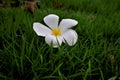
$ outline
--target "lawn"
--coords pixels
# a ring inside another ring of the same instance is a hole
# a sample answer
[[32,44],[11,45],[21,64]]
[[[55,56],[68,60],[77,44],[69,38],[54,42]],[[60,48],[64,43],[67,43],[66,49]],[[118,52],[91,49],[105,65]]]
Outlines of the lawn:
[[[64,0],[41,0],[37,9],[33,14],[28,11],[24,10],[19,6],[20,7],[12,7],[0,8],[0,80],[109,80],[119,80],[120,78],[120,7],[120,0],[111,0],[113,1],[105,0]],[[45,24],[43,20],[43,18],[50,14],[55,14],[59,16],[61,20],[67,18],[69,18],[74,19],[78,21],[78,25],[72,28],[78,33],[78,38],[77,42],[74,46],[70,46],[66,44],[62,44],[60,47],[56,48],[47,45],[43,37],[37,36],[33,29],[33,23],[35,22],[39,22],[43,24]],[[20,0],[18,1],[22,1],[24,0]]]

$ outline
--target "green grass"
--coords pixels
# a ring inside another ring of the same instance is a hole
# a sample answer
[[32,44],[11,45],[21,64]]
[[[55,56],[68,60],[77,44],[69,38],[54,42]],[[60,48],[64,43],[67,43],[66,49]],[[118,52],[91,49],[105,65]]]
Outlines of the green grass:
[[[119,0],[114,1],[104,0],[80,0],[82,1],[76,0],[70,0],[62,1],[64,0],[59,0],[57,1],[63,4],[61,8],[57,8],[54,3],[54,0],[51,1],[47,0],[41,0],[40,7],[34,14],[30,14],[29,12],[25,11],[20,8],[5,8],[7,9],[1,8],[0,11],[0,80],[105,80],[109,79],[113,80],[120,78],[120,21],[120,17]],[[33,30],[33,22],[40,22],[44,24],[43,19],[46,15],[51,14],[56,14],[60,16],[60,20],[64,18],[70,18],[75,19],[79,22],[77,26],[75,27],[74,28],[78,34],[78,39],[77,43],[73,46],[71,47],[66,44],[64,44],[60,47],[57,49],[48,46],[45,42],[44,38],[42,37],[37,36]]]

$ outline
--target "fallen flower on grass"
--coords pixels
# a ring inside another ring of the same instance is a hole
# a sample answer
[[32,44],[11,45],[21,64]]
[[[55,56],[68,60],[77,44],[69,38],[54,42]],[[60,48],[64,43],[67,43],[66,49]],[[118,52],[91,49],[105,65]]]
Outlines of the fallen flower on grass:
[[42,36],[45,37],[45,40],[48,45],[52,45],[55,49],[56,48],[62,44],[62,42],[66,43],[70,46],[74,45],[77,41],[78,37],[77,33],[73,30],[69,28],[73,28],[72,27],[77,25],[79,23],[75,20],[71,19],[62,19],[62,20],[58,26],[59,20],[59,16],[58,16],[54,14],[50,14],[44,17],[44,22],[45,22],[47,26],[46,26],[42,24],[37,22],[33,23],[33,28],[36,33],[38,36]]

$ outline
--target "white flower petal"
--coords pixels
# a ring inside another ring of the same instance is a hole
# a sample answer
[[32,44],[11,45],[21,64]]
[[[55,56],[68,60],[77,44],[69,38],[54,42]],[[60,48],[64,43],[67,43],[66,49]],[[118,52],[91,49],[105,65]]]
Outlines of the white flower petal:
[[59,27],[61,27],[59,28],[63,30],[61,31],[65,31],[67,29],[72,28],[72,27],[77,25],[78,23],[78,21],[71,19],[63,19],[60,23]]
[[63,42],[66,43],[66,41],[68,45],[71,46],[73,45],[77,42],[78,36],[77,34],[74,30],[70,29],[68,30],[67,31],[63,33],[63,39],[64,37]]
[[33,27],[34,31],[38,34],[37,35],[41,36],[45,36],[49,34],[51,34],[51,30],[47,27],[40,23],[33,23]]
[[62,44],[62,39],[64,38],[60,37],[56,37],[52,35],[47,35],[45,38],[46,43],[49,45],[51,45],[55,48],[56,48]]
[[59,17],[57,15],[51,14],[49,15],[44,18],[44,22],[52,29],[56,27],[58,27]]

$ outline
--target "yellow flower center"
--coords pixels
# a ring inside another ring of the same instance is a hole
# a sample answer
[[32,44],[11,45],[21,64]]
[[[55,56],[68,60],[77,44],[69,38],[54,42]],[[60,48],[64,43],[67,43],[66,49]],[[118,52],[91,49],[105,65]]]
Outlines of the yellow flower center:
[[57,36],[61,36],[61,32],[60,28],[54,28],[52,31],[52,35]]

